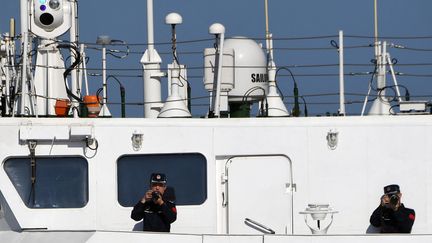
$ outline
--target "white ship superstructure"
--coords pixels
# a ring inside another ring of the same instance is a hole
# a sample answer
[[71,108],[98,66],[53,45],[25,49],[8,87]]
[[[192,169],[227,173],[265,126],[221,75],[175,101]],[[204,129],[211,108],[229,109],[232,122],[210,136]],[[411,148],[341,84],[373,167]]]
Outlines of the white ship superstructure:
[[[428,242],[432,240],[432,154],[428,152],[432,144],[432,126],[429,101],[409,100],[402,92],[389,50],[392,44],[378,39],[374,40],[375,58],[372,80],[377,79],[376,91],[371,84],[360,116],[348,116],[345,108],[344,33],[340,30],[338,42],[332,42],[339,54],[339,111],[333,116],[306,117],[298,90],[293,73],[286,67],[278,67],[274,55],[275,49],[267,18],[264,45],[249,37],[225,37],[226,26],[216,22],[208,28],[213,45],[203,50],[203,85],[208,94],[208,112],[199,118],[190,109],[192,101],[187,65],[181,62],[176,31],[184,19],[179,13],[168,13],[165,20],[171,31],[170,58],[163,61],[155,46],[153,28],[153,0],[147,0],[148,46],[140,60],[143,70],[143,102],[144,118],[113,117],[107,94],[109,77],[117,80],[124,96],[124,87],[117,78],[109,75],[107,65],[107,52],[122,57],[131,53],[125,41],[114,40],[107,36],[98,36],[97,47],[102,53],[101,89],[94,93],[89,90],[86,58],[89,45],[78,41],[77,2],[73,0],[21,0],[21,35],[16,34],[13,19],[10,32],[0,38],[0,113],[0,240],[6,242],[116,242],[135,241],[158,242],[384,242]],[[164,172],[175,191],[178,216],[169,233],[140,232],[143,224],[130,219],[131,209],[146,191],[149,175],[156,171]],[[401,186],[403,203],[417,212],[412,234],[383,235],[369,223],[369,216],[378,205],[383,186],[395,183]],[[294,105],[286,103],[277,82],[278,71],[289,71],[294,81]],[[162,84],[167,79],[168,96],[163,99]],[[125,51],[109,50],[112,45],[124,47]],[[122,117],[126,102],[121,99]],[[375,96],[369,108],[366,103]],[[71,58],[62,57],[67,52]]]

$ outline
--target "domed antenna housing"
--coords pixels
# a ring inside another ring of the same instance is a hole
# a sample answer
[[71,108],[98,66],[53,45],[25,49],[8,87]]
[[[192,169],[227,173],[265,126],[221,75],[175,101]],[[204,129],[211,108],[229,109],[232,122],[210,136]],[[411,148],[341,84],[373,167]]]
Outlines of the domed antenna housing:
[[[175,26],[182,23],[182,17],[177,13],[171,13],[166,16],[165,21],[166,24],[171,25],[172,29],[172,41],[173,59],[173,63],[168,65],[168,83],[170,88],[168,97],[157,118],[187,118],[191,117],[191,113],[187,107],[187,79],[185,78],[186,74],[184,65],[180,65],[177,55],[176,46],[176,31]],[[180,88],[182,88],[182,92],[180,92]],[[183,81],[179,80],[183,78]]]
[[165,22],[166,24],[175,25],[182,24],[182,22],[183,20],[181,15],[177,13],[175,13],[174,12],[169,14],[165,17]]
[[209,28],[209,33],[212,34],[217,35],[224,34],[225,32],[225,28],[222,24],[218,23],[216,23],[212,24]]

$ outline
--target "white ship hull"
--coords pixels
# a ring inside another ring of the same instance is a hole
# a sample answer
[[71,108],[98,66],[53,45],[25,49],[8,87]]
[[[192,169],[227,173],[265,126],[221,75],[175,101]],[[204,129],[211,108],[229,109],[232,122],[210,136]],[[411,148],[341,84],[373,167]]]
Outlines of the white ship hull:
[[394,234],[390,235],[297,235],[216,235],[210,234],[206,235],[198,234],[161,234],[137,232],[103,231],[77,232],[59,232],[27,232],[23,233],[9,232],[0,232],[0,238],[6,242],[54,242],[77,243],[81,242],[96,243],[102,242],[106,243],[117,242],[126,242],[130,241],[137,242],[165,242],[188,243],[276,243],[283,242],[304,243],[315,242],[319,243],[324,242],[341,243],[345,242],[364,243],[416,242],[431,242],[432,236],[419,234],[405,235]]
[[[14,157],[27,157],[29,153],[25,140],[37,140],[36,156],[83,156],[88,164],[88,201],[83,208],[56,208],[46,209],[26,207],[4,169],[0,170],[0,188],[2,195],[3,224],[15,231],[42,230],[41,232],[1,232],[2,237],[23,242],[29,237],[33,239],[40,237],[48,239],[69,235],[78,242],[110,242],[140,239],[158,242],[174,238],[176,242],[188,241],[207,242],[235,242],[347,242],[381,242],[384,236],[369,236],[378,231],[369,224],[369,216],[378,205],[383,185],[397,182],[402,188],[404,205],[415,209],[417,217],[411,235],[385,236],[389,242],[426,242],[432,237],[431,214],[431,185],[432,155],[427,152],[431,145],[432,124],[429,116],[399,116],[395,117],[334,117],[263,119],[258,118],[221,120],[171,119],[162,120],[142,119],[31,119],[13,118],[0,120],[0,131],[2,135],[0,157],[3,162]],[[118,159],[128,155],[165,154],[183,154],[198,153],[206,158],[206,199],[201,205],[178,205],[178,220],[172,225],[171,234],[130,233],[143,227],[130,219],[131,207],[120,206],[118,197]],[[338,212],[326,236],[312,236],[301,212],[311,203],[327,203]],[[99,145],[96,154],[90,154],[84,143],[76,137],[77,127],[90,129]],[[275,230],[276,236],[265,236],[245,224],[244,218],[251,218]],[[138,151],[132,147],[131,135],[138,130],[143,134],[142,146]],[[329,131],[338,132],[337,144],[331,149],[326,138]],[[280,186],[280,196],[260,189],[260,185]]]

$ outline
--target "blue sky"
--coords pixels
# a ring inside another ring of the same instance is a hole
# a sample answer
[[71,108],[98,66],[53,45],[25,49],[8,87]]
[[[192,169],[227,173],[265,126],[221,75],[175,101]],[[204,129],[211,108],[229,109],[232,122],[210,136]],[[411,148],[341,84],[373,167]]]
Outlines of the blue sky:
[[[275,38],[337,35],[339,30],[344,30],[345,35],[373,36],[373,0],[269,0],[270,20],[270,29]],[[176,29],[178,41],[212,38],[208,33],[208,27],[216,21],[226,25],[226,36],[243,36],[259,38],[264,37],[264,0],[154,0],[155,20],[155,42],[170,42],[170,28],[164,24],[165,15],[171,12],[179,12],[183,17],[183,24]],[[109,0],[79,0],[80,26],[80,40],[87,43],[94,43],[98,35],[108,35],[115,39],[121,39],[131,43],[143,43],[147,42],[146,27],[146,0],[117,1]],[[379,34],[384,37],[403,36],[432,36],[432,13],[432,0],[378,0],[379,8]],[[338,74],[338,66],[322,68],[291,68],[299,86],[300,95],[304,95],[309,104],[308,111],[313,114],[333,113],[337,111],[338,96],[315,97],[307,95],[338,92],[338,76],[319,76],[319,74]],[[330,64],[338,64],[338,55],[336,50],[318,50],[310,51],[288,50],[276,50],[276,64],[280,66]],[[411,51],[391,48],[390,54],[399,60],[395,70],[406,74],[425,75],[432,74],[431,65],[420,65],[410,66],[405,64],[415,64],[432,63],[432,51]],[[368,65],[374,54],[373,48],[354,48],[346,51],[345,62],[349,64],[364,64],[364,66],[347,66],[344,72],[373,72],[373,66]],[[109,71],[113,75],[124,74],[136,76],[141,74],[139,61],[146,46],[131,46],[133,52],[128,58],[120,60],[109,58],[108,63],[109,68],[126,68],[137,69],[128,72],[120,71]],[[409,88],[411,95],[428,95],[417,99],[430,100],[432,93],[432,77],[398,76],[398,82]],[[189,44],[179,44],[178,49],[181,62],[190,67],[199,67],[203,65],[202,54],[182,54],[182,52],[200,51],[213,45],[212,41]],[[292,41],[282,40],[275,41],[275,48],[302,48],[331,47],[330,43],[334,38]],[[7,32],[9,16],[19,20],[19,1],[3,1],[0,10],[0,32]],[[142,80],[138,77],[119,78],[126,86],[127,102],[142,102]],[[370,76],[346,76],[346,92],[363,94],[367,92]],[[389,42],[413,48],[432,49],[432,39],[388,39]],[[193,77],[188,80],[192,85],[192,97],[207,95],[202,86],[202,70],[192,69],[187,73]],[[281,76],[278,81],[282,91],[286,97],[292,95],[292,82],[288,76]],[[372,43],[373,39],[363,38],[345,38],[345,46],[364,46]],[[194,101],[193,112],[195,116],[205,114],[207,99]],[[100,53],[89,49],[88,54],[91,58],[88,67],[100,68]],[[118,86],[114,83],[109,89],[109,102],[119,102]],[[142,117],[142,108],[138,106],[129,106],[127,112],[129,116]],[[348,114],[360,114],[361,104],[347,105]],[[90,80],[93,93],[101,86],[101,77],[94,77]],[[161,45],[156,48],[161,53],[169,52],[170,45]],[[111,105],[111,112],[118,117],[120,111],[119,105]],[[162,54],[164,68],[171,60],[171,56]],[[359,96],[347,97],[347,101],[357,101],[365,99]],[[290,103],[292,97],[287,97],[286,101]],[[288,108],[292,109],[292,104],[288,104]]]

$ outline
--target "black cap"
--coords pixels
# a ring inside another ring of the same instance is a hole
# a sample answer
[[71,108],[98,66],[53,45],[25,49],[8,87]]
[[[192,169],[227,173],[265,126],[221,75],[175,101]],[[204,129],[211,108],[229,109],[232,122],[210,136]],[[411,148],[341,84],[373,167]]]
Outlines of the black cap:
[[166,184],[167,183],[166,176],[165,174],[161,173],[153,173],[151,174],[150,183],[162,183]]
[[392,185],[388,185],[384,187],[384,194],[393,194],[400,193],[400,189],[398,185],[394,184],[390,184]]

